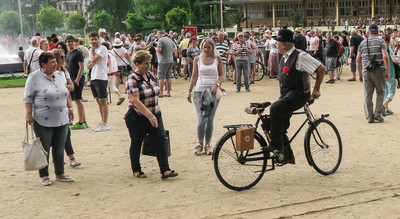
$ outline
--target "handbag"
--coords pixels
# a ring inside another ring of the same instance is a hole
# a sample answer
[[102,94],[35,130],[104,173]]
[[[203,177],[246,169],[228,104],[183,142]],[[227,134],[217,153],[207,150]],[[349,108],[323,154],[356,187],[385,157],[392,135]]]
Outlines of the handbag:
[[37,49],[34,49],[34,51],[32,53],[29,64],[26,66],[26,73],[28,76],[31,72],[31,65],[34,53],[35,53]]
[[219,88],[221,87],[218,87],[216,93],[216,95],[215,95],[218,100],[222,98],[224,95],[221,89]]
[[[157,144],[159,144],[159,142],[155,142],[154,140],[156,139],[152,138],[151,137],[149,132],[145,137],[143,141],[142,150],[142,154],[145,155],[152,156],[156,156],[157,152]],[[167,149],[167,153],[168,157],[171,156],[170,141],[169,135],[169,131],[167,130],[165,130],[165,142]]]
[[48,166],[47,156],[48,154],[44,149],[41,142],[39,138],[34,139],[34,135],[32,127],[31,126],[31,130],[32,144],[29,143],[28,126],[28,124],[26,124],[26,133],[24,141],[22,142],[23,154],[23,158],[25,170],[28,171],[38,170]]

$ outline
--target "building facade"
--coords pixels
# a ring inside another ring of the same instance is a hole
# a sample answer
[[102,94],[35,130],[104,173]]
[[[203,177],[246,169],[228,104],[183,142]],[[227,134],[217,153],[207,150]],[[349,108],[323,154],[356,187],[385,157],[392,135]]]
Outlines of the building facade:
[[[225,0],[222,4],[235,4],[238,6],[238,10],[244,12],[245,17],[250,18],[240,26],[248,28],[263,25],[276,27],[278,23],[283,24],[290,23],[292,14],[295,13],[300,13],[301,17],[306,13],[306,20],[325,20],[336,21],[336,25],[340,25],[341,19],[352,19],[360,17],[364,18],[368,17],[373,18],[384,17],[391,18],[396,15],[400,14],[400,0]],[[218,4],[219,1],[213,1],[214,4]]]

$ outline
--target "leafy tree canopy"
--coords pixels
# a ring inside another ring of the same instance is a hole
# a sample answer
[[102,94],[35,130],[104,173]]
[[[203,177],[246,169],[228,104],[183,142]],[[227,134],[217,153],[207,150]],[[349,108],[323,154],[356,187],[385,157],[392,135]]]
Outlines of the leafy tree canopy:
[[70,14],[69,17],[66,18],[66,22],[68,29],[77,30],[83,30],[85,28],[86,24],[86,20],[83,16],[82,14],[78,13],[73,13],[75,14]]
[[104,10],[103,10],[94,14],[93,19],[93,26],[98,29],[100,28],[104,28],[108,31],[111,31],[115,29],[114,26],[114,18],[108,13]]
[[58,10],[51,6],[49,7],[42,8],[38,14],[36,14],[36,20],[37,18],[36,24],[37,28],[41,30],[48,31],[53,31],[57,27],[63,27],[64,23],[63,22],[65,17],[64,13]]
[[125,21],[125,24],[128,30],[133,32],[141,30],[145,21],[145,19],[141,17],[134,13],[128,13],[127,18]]
[[127,16],[128,12],[134,12],[133,1],[134,0],[98,0],[96,1],[90,1],[88,8],[88,12],[92,13],[93,15],[99,12],[100,11],[104,10],[116,20],[114,20],[113,29],[114,29],[118,31],[122,31],[125,29],[125,25],[123,23]]
[[0,29],[2,33],[9,35],[20,33],[20,25],[19,21],[20,21],[18,12],[9,10],[10,11],[3,11],[0,15]]
[[171,29],[179,29],[181,28],[188,23],[188,12],[182,8],[178,7],[177,7],[175,8],[174,8],[168,12],[167,12],[166,16],[166,20],[169,26],[173,28]]

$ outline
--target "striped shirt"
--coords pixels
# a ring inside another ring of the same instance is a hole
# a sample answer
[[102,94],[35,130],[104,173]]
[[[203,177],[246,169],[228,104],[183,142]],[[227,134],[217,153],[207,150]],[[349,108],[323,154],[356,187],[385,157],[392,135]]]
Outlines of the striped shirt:
[[[126,89],[128,94],[132,93],[139,92],[139,98],[140,100],[146,107],[148,109],[155,115],[159,114],[160,113],[160,109],[158,103],[158,96],[160,92],[160,89],[157,82],[152,76],[150,72],[147,73],[147,75],[148,81],[145,80],[143,76],[134,72],[133,73],[129,75],[126,84]],[[132,108],[136,110],[137,111],[136,106],[135,108],[131,102],[129,104],[129,109]]]
[[220,56],[223,64],[226,64],[227,59],[227,55],[221,55],[225,52],[228,52],[229,51],[229,47],[227,42],[225,40],[223,43],[219,42],[216,44],[216,48],[219,53]]
[[[376,61],[383,63],[382,49],[383,50],[387,50],[387,47],[385,41],[380,37],[375,35],[371,35],[366,39],[362,41],[360,45],[359,44],[358,52],[360,52],[362,56],[362,71],[366,71],[366,67],[369,61],[375,56],[376,56]],[[385,67],[382,63],[381,69],[383,70]],[[369,51],[370,55],[368,57],[368,49],[369,47]],[[368,38],[368,48],[367,46],[367,40]]]
[[235,51],[242,51],[236,55],[235,54],[235,59],[238,60],[246,60],[248,59],[248,55],[250,55],[246,52],[248,51],[244,51],[245,48],[250,49],[251,47],[251,45],[250,44],[246,42],[242,44],[243,43],[236,42],[238,43],[234,43],[232,48],[234,52]]

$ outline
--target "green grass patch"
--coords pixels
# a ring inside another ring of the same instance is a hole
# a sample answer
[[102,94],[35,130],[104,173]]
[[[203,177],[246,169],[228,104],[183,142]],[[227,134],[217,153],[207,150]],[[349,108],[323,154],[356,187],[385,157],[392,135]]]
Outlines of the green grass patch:
[[24,87],[26,80],[26,78],[17,78],[15,79],[1,79],[0,82],[0,88],[4,88],[19,87]]

